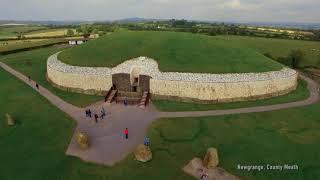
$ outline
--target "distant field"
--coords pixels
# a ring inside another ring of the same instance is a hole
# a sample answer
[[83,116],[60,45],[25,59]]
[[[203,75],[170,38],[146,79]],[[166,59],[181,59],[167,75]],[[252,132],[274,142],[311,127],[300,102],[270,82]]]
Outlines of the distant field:
[[24,25],[22,26],[0,26],[0,39],[9,38],[16,38],[19,34],[24,33],[30,32],[31,31],[42,30],[47,28],[48,27],[33,25]]
[[[46,29],[48,30],[43,30],[35,31],[25,34],[26,39],[27,38],[40,37],[49,37],[62,36],[66,36],[67,34],[67,30],[69,29]],[[75,29],[71,29],[74,31],[74,34],[77,34]]]
[[36,39],[34,40],[22,40],[4,41],[0,41],[0,53],[7,52],[7,51],[11,51],[20,49],[29,48],[46,45],[66,41],[62,39]]
[[121,31],[110,35],[104,36],[96,40],[90,41],[82,45],[66,50],[60,54],[59,58],[68,64],[84,66],[104,66],[113,67],[128,59],[141,56],[147,56],[153,58],[158,61],[160,70],[165,71],[196,72],[221,73],[248,72],[261,72],[281,69],[282,65],[264,56],[260,53],[252,49],[237,43],[233,43],[222,36],[213,37],[204,35],[186,33],[166,32],[145,32]]

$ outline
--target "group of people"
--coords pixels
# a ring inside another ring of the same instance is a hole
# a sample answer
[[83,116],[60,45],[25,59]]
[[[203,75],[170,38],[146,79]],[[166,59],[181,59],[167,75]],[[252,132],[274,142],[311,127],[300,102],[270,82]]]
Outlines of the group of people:
[[100,116],[96,113],[93,115],[92,114],[91,110],[90,109],[86,109],[85,111],[86,117],[88,117],[92,118],[92,115],[94,118],[96,124],[98,121],[99,116],[100,118],[100,119],[104,119],[104,118],[106,115],[107,114],[105,108],[104,110],[104,106],[103,108],[102,106]]

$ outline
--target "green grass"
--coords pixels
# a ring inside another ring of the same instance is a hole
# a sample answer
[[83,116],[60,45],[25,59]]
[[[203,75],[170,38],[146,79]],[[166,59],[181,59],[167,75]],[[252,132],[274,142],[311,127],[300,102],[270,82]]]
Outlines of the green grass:
[[154,100],[152,101],[155,106],[156,106],[158,110],[163,111],[205,111],[209,110],[226,109],[238,108],[249,107],[267,105],[277,104],[297,101],[302,100],[303,100],[309,97],[309,91],[307,87],[307,83],[303,80],[299,80],[299,84],[296,90],[286,95],[275,97],[268,99],[253,101],[248,101],[231,103],[211,104],[201,104],[193,103],[179,102],[171,100]]
[[[320,167],[319,163],[320,157],[320,142],[319,144],[320,133],[318,130],[320,127],[320,121],[318,117],[318,113],[320,109],[320,103],[315,105],[299,108],[271,112],[234,115],[212,117],[196,118],[163,119],[155,122],[148,131],[152,141],[152,148],[154,152],[156,160],[162,161],[166,160],[167,162],[163,168],[168,168],[177,169],[177,173],[179,173],[181,166],[196,156],[203,158],[205,152],[208,147],[217,147],[219,154],[220,166],[232,173],[244,179],[267,179],[265,180],[274,179],[297,179],[312,180],[320,178]],[[237,164],[244,165],[270,165],[297,164],[300,170],[294,171],[249,171],[242,171],[237,169]],[[157,158],[160,154],[161,158]]]
[[263,54],[265,53],[269,53],[275,58],[288,56],[291,50],[298,49],[303,50],[305,57],[304,61],[300,65],[301,67],[308,66],[315,66],[320,68],[320,41],[313,41],[291,40],[280,39],[262,38],[257,37],[235,36],[222,36],[225,40],[233,44],[237,44],[237,45],[251,48]]
[[[134,161],[132,154],[113,167],[105,167],[84,162],[76,158],[66,156],[65,151],[72,135],[75,124],[71,119],[52,105],[35,91],[0,68],[0,80],[2,84],[0,91],[0,158],[2,162],[1,167],[0,180],[39,180],[46,179],[50,180],[63,179],[91,180],[114,179],[128,179],[132,180],[149,179],[159,180],[166,179],[193,179],[183,173],[181,167],[195,156],[202,157],[208,147],[214,146],[218,148],[221,166],[230,172],[242,178],[251,180],[260,179],[299,179],[312,180],[319,179],[320,140],[320,121],[318,117],[320,104],[298,108],[271,112],[201,118],[167,119],[157,120],[149,129],[148,134],[151,138],[153,153],[153,160],[145,164]],[[252,172],[240,171],[235,169],[237,164],[266,164],[291,163],[299,165],[299,171],[292,171],[274,172],[270,171]],[[9,128],[5,125],[4,116],[8,111],[18,122],[15,127]]]
[[5,42],[0,41],[0,53],[10,51],[22,49],[36,47],[52,44],[65,41],[66,40],[60,39],[45,39],[41,40],[21,40],[7,41],[8,45],[4,45],[3,43]]
[[31,76],[31,78],[37,81],[41,85],[45,87],[52,92],[66,101],[77,106],[83,107],[102,99],[102,97],[97,96],[93,96],[76,93],[67,92],[53,87],[46,79],[46,71],[47,73],[46,66],[47,58],[51,55],[63,49],[58,48],[54,47],[45,48],[24,52],[3,56],[0,59],[2,62],[6,63],[13,68],[27,76]]
[[196,34],[169,32],[143,32],[121,31],[107,35],[79,46],[66,50],[59,55],[60,60],[72,65],[89,66],[103,66],[114,67],[125,60],[141,56],[147,56],[153,58],[158,61],[160,70],[165,71],[194,72],[222,73],[239,72],[261,72],[273,70],[279,70],[283,67],[278,63],[249,48],[244,47],[231,42],[220,36],[214,37]]

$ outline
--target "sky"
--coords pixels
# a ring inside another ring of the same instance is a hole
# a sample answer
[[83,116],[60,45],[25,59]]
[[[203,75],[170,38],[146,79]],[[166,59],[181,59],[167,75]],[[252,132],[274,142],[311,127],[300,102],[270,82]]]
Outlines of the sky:
[[320,0],[229,0],[0,0],[0,20],[66,20],[70,21],[75,20],[95,20],[99,21],[108,20],[114,20],[135,17],[161,19],[172,19],[170,18],[180,19],[214,21],[235,22],[293,22],[316,23],[320,23]]

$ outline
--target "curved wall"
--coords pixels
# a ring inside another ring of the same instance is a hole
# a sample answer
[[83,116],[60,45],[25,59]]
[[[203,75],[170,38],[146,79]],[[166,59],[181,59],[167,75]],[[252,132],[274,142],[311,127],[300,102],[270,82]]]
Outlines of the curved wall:
[[[157,61],[145,57],[141,57],[129,60],[113,68],[108,68],[80,67],[68,65],[63,63],[56,58],[58,53],[49,57],[47,64],[47,75],[49,80],[58,86],[71,89],[75,89],[81,92],[92,94],[92,92],[104,92],[110,89],[112,85],[112,75],[124,73],[129,74],[135,69],[139,68],[140,74],[151,77],[149,86],[151,94],[156,98],[172,98],[172,97],[186,101],[187,100],[209,102],[223,102],[265,98],[285,94],[295,89],[297,84],[298,73],[292,69],[284,68],[279,71],[275,71],[259,73],[243,73],[221,74],[193,73],[159,72]],[[139,75],[135,72],[134,76]]]

